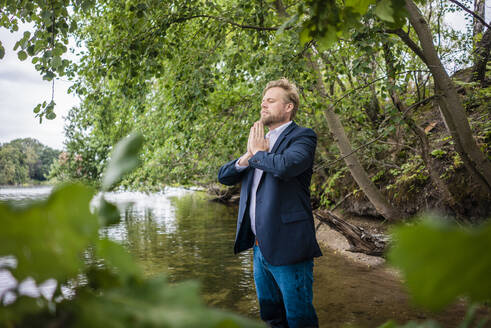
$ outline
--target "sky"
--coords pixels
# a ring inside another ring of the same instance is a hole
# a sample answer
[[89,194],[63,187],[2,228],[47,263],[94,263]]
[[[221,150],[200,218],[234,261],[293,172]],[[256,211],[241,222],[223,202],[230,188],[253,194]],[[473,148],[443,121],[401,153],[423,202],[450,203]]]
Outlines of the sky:
[[36,105],[44,101],[51,102],[51,82],[43,81],[39,73],[35,69],[29,58],[21,62],[17,57],[17,53],[13,51],[14,45],[22,36],[24,30],[21,26],[18,33],[11,33],[6,29],[0,27],[0,39],[5,49],[5,57],[0,60],[0,144],[19,138],[35,138],[43,144],[59,150],[63,149],[64,131],[64,118],[72,106],[76,106],[79,102],[78,98],[66,92],[71,82],[59,80],[55,80],[55,91],[54,100],[56,104],[55,111],[57,117],[52,121],[44,119],[41,125],[32,110]]
[[[52,121],[44,119],[41,125],[33,112],[34,107],[41,102],[51,100],[51,82],[43,81],[40,75],[35,69],[29,58],[21,62],[17,57],[17,53],[12,50],[15,44],[22,36],[25,26],[20,26],[19,32],[11,33],[4,28],[0,28],[0,39],[6,51],[5,56],[0,62],[0,143],[4,143],[17,138],[24,138],[29,137],[38,139],[42,143],[53,148],[62,150],[64,138],[64,120],[70,108],[79,104],[79,98],[66,92],[72,82],[60,80],[55,80],[55,93],[54,100],[56,104],[55,111],[57,117]],[[456,29],[465,29],[465,23],[462,12],[446,15],[445,21]],[[491,0],[487,0],[486,12],[487,20],[491,11]]]

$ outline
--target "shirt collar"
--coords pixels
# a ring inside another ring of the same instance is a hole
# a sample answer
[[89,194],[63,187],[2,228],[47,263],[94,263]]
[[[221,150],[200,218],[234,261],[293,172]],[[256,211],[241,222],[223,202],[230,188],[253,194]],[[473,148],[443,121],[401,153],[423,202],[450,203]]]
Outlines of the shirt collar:
[[269,131],[266,135],[266,137],[278,136],[293,122],[291,121],[288,122],[274,129]]

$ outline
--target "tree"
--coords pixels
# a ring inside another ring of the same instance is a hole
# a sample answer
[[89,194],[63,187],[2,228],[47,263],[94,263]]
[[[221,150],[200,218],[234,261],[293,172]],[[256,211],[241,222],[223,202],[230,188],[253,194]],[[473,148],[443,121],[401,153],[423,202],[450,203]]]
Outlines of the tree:
[[26,183],[29,178],[29,170],[28,166],[24,162],[24,157],[21,151],[17,148],[13,146],[9,145],[3,145],[0,149],[0,184],[19,184]]
[[51,164],[58,157],[59,151],[53,149],[49,147],[42,145],[38,140],[30,138],[16,139],[4,144],[0,148],[0,161],[3,168],[3,173],[0,179],[0,184],[22,184],[29,183],[34,180],[43,181],[47,179]]

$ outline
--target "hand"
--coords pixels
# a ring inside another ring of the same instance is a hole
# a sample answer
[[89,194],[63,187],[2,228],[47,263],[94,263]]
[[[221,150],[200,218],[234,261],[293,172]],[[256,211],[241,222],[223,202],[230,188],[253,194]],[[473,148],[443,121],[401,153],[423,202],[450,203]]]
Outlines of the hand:
[[252,153],[247,152],[239,158],[238,162],[237,162],[239,166],[248,166],[249,164],[248,160],[252,157]]
[[257,121],[251,128],[248,143],[248,152],[250,152],[254,155],[259,151],[269,151],[269,139],[264,139],[264,126],[261,121]]
[[247,166],[249,165],[248,161],[253,155],[251,148],[252,130],[252,128],[251,128],[248,139],[247,146],[247,152],[240,157],[237,163],[241,166]]

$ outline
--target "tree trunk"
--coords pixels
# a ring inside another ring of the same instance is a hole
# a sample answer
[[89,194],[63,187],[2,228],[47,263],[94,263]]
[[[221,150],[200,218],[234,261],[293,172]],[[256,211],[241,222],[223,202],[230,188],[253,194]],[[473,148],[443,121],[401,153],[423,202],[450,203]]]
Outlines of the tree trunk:
[[474,67],[473,68],[472,77],[473,81],[480,81],[481,87],[486,87],[486,67],[489,59],[491,48],[491,29],[488,28],[486,32],[483,35],[480,41],[476,44],[475,49]]
[[380,122],[380,106],[376,90],[374,84],[370,85],[371,95],[369,100],[364,107],[367,115],[370,120],[373,129],[377,129]]
[[[486,18],[485,15],[485,0],[475,0],[474,3],[474,11],[476,14],[484,19]],[[484,24],[479,20],[474,17],[473,20],[473,33],[474,41],[478,34],[482,34],[484,31]]]
[[430,29],[426,21],[417,7],[412,0],[406,0],[406,10],[408,11],[409,21],[414,28],[420,41],[423,60],[427,65],[434,79],[435,83],[441,95],[437,98],[443,118],[454,141],[456,149],[468,167],[487,193],[491,195],[491,164],[479,148],[472,134],[464,108],[454,85],[444,68],[439,58],[434,46]]
[[[351,145],[347,137],[344,129],[339,118],[335,113],[332,105],[328,105],[324,112],[325,117],[332,135],[340,150],[341,156],[343,156],[347,166],[350,171],[351,175],[378,212],[386,219],[390,221],[398,220],[402,218],[402,214],[389,203],[371,180],[359,161],[357,157],[353,152]],[[326,100],[327,96],[321,72],[316,62],[312,57],[310,53],[306,51],[306,56],[317,76],[317,89],[321,96]]]

